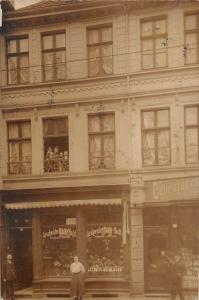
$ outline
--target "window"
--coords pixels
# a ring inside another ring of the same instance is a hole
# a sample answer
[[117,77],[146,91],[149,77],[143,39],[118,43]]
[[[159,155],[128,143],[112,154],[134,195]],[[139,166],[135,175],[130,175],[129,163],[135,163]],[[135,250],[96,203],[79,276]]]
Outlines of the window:
[[8,166],[9,174],[24,174],[31,173],[31,155],[32,157],[31,150],[31,125],[30,121],[20,121],[16,122],[9,122],[8,125],[8,155],[9,159]]
[[28,38],[26,37],[17,37],[19,38],[12,39],[8,39],[7,42],[7,56],[8,76],[8,83],[11,84],[28,83],[29,79],[29,59],[28,46],[29,48],[28,42]]
[[103,114],[89,115],[88,118],[89,140],[89,148],[90,162],[89,160],[90,169],[100,169],[104,168],[105,169],[114,168],[115,164],[115,124],[114,113],[106,113],[108,114]]
[[61,33],[46,34],[42,35],[42,44],[43,66],[43,77],[44,81],[61,80],[65,79],[66,77],[66,61],[65,56],[66,58],[65,39],[65,33],[63,32]]
[[158,18],[160,19],[150,20],[142,20],[141,23],[141,38],[142,60],[142,67],[143,69],[147,69],[165,67],[167,66],[167,22],[166,18]]
[[199,14],[191,14],[185,16],[185,44],[186,50],[185,55],[185,63],[188,64],[198,63],[199,61],[199,46],[198,48],[199,42]]
[[44,171],[47,172],[59,172],[68,171],[69,169],[69,152],[68,129],[68,122],[67,118],[57,118],[45,119],[44,122]]
[[169,116],[169,109],[160,109],[158,110],[150,110],[142,112],[142,133],[143,163],[145,166],[158,165],[168,165],[170,162],[170,139]]
[[198,163],[199,161],[199,106],[190,106],[185,108],[185,135],[186,155],[186,163]]
[[88,73],[90,77],[108,75],[112,74],[113,70],[113,56],[112,58],[113,52],[112,31],[112,27],[109,25],[106,26],[98,28],[89,28],[87,32],[87,37],[88,59]]

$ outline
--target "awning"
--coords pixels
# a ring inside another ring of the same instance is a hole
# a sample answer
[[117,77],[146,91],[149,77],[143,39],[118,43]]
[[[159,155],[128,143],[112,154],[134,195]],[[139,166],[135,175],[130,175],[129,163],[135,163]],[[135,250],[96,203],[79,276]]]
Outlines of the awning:
[[116,198],[113,199],[99,199],[71,200],[50,201],[25,202],[13,203],[6,203],[5,206],[6,209],[11,209],[15,210],[20,209],[26,209],[43,208],[62,207],[80,206],[97,205],[121,205],[123,200]]

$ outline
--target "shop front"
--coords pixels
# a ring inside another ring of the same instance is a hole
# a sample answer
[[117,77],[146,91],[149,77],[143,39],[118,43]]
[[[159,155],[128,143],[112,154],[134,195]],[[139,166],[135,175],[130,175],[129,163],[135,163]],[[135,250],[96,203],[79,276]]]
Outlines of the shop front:
[[[21,250],[17,242],[18,236],[26,231],[29,236],[26,240],[32,240],[31,248],[32,276],[33,277],[32,284],[34,292],[58,293],[60,292],[69,293],[71,277],[70,270],[70,265],[73,261],[74,254],[77,254],[87,270],[85,278],[86,288],[86,292],[90,294],[95,294],[101,292],[117,293],[128,292],[129,279],[128,260],[128,238],[126,238],[126,223],[128,218],[124,214],[123,204],[121,199],[87,199],[83,200],[55,201],[13,203],[6,204],[8,220],[14,220],[15,224],[9,227],[11,244],[15,258],[19,252],[26,253],[26,250]],[[13,235],[13,230],[18,231],[17,235]],[[25,264],[21,263],[21,268],[25,268]],[[27,232],[26,227],[32,228]],[[20,276],[18,280],[20,283]]]
[[199,177],[188,177],[186,178],[180,178],[172,180],[165,180],[153,182],[148,184],[148,198],[143,209],[144,244],[145,278],[145,292],[169,292],[169,274],[168,261],[171,261],[176,254],[180,255],[185,266],[185,273],[183,277],[183,287],[186,292],[196,292],[198,288],[199,258],[199,201],[198,197],[199,193]]

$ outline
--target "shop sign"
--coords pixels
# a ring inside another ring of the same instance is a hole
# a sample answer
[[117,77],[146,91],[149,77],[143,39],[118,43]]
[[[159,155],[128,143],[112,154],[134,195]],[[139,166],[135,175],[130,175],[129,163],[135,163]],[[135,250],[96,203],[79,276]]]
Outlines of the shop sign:
[[93,228],[93,229],[87,231],[87,237],[98,237],[96,238],[105,237],[111,237],[120,236],[122,235],[122,231],[121,228],[117,228],[116,226],[104,226],[102,227]]
[[45,238],[54,239],[64,239],[75,238],[76,236],[76,229],[72,228],[68,228],[60,227],[51,230],[51,229],[47,231],[43,231],[43,233],[42,233],[44,240]]
[[121,273],[122,271],[122,267],[118,266],[92,266],[88,268],[88,272],[104,272],[117,273]]
[[199,177],[190,177],[188,178],[182,178],[165,180],[153,182],[151,187],[150,188],[152,195],[151,195],[154,200],[179,200],[188,199],[196,197],[198,197],[199,193]]

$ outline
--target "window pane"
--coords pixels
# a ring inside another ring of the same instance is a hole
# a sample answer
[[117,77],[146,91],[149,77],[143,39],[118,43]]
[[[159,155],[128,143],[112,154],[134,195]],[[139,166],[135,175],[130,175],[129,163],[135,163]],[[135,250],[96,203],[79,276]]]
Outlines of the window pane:
[[169,146],[169,131],[161,131],[163,132],[159,132],[158,137],[158,163],[161,165],[169,164],[170,160]]
[[155,124],[154,121],[155,123],[154,115],[154,111],[147,111],[149,112],[144,112],[142,113],[143,117],[143,128],[154,128]]
[[150,69],[154,67],[153,55],[151,54],[145,55],[145,53],[142,57],[143,70],[144,69]]
[[90,164],[90,169],[97,169],[101,167],[101,137],[97,135],[93,136],[90,136],[89,139],[89,146]]
[[103,115],[103,131],[114,131],[115,124],[114,122],[115,120],[114,115],[109,115],[109,114],[107,115]]
[[28,39],[27,38],[25,39],[20,39],[19,42],[19,51],[22,52],[28,52]]
[[23,83],[28,82],[29,80],[29,73],[28,64],[29,66],[28,56],[26,55],[21,55],[19,58],[19,68],[20,82]]
[[169,125],[169,111],[167,110],[159,110],[161,111],[157,111],[157,126],[160,127],[168,127]]
[[100,65],[99,52],[99,48],[97,47],[91,47],[88,49],[89,63],[89,75],[92,76],[96,76],[100,74]]
[[18,82],[17,73],[17,58],[15,57],[9,57],[8,60],[8,78],[9,84],[16,84]]
[[88,33],[88,43],[91,44],[99,43],[99,30],[95,29],[97,30],[89,30]]
[[21,148],[22,154],[22,161],[25,162],[30,162],[31,160],[31,143],[27,141],[28,142],[23,142],[22,145],[22,150]]
[[167,66],[167,54],[165,53],[156,53],[156,63],[155,63],[157,68],[159,67],[163,67]]
[[27,138],[31,137],[31,123],[29,122],[25,122],[21,123],[21,134],[23,138]]
[[43,36],[43,47],[44,51],[46,49],[52,49],[53,47],[53,36],[49,35],[50,36]]
[[198,60],[197,55],[197,50],[196,48],[194,49],[187,49],[186,54],[186,60],[185,58],[186,64],[192,64],[197,63]]
[[155,135],[152,133],[146,133],[148,134],[144,134],[143,139],[143,154],[144,164],[147,165],[154,165],[155,163]]
[[44,53],[43,57],[44,69],[44,76],[45,80],[52,80],[54,77],[54,65],[53,67],[54,58],[53,53]]
[[107,27],[109,28],[102,28],[101,30],[102,38],[102,42],[112,41],[112,27]]
[[192,30],[197,28],[197,20],[196,15],[192,15],[188,16],[185,16],[185,29],[188,30]]
[[112,74],[113,69],[112,54],[112,45],[106,45],[105,47],[105,44],[102,48],[102,51],[103,55],[102,53],[103,58],[102,63],[102,67],[105,74]]
[[166,25],[166,20],[159,20],[155,21],[155,33],[158,34],[163,34],[167,32]]
[[103,137],[104,153],[104,168],[114,168],[114,164],[115,148],[115,144],[114,135],[106,135]]
[[9,173],[12,174],[18,174],[19,172],[19,144],[16,142],[13,142],[9,143]]
[[185,110],[185,119],[186,125],[194,125],[198,124],[198,116],[197,118],[198,111],[197,107],[187,107]]
[[17,138],[19,137],[18,128],[18,124],[16,123],[9,123],[8,126],[8,135],[9,139]]
[[9,40],[8,42],[7,40],[8,49],[8,53],[16,53],[17,51],[17,47],[16,40]]
[[59,119],[54,119],[44,120],[44,134],[45,136],[54,135],[66,135],[68,132],[68,128],[67,119],[61,118]]
[[55,38],[56,42],[56,48],[65,47],[65,34],[63,33],[61,34],[57,34]]
[[186,129],[186,162],[189,163],[194,163],[198,162],[198,153],[199,149],[198,138],[198,129],[196,128],[192,128],[194,129]]
[[55,56],[56,60],[56,78],[59,79],[64,79],[66,78],[65,67],[65,51],[58,51]]
[[196,128],[189,128],[191,129],[186,129],[186,145],[189,146],[198,146],[198,129]]
[[142,50],[145,51],[150,51],[148,53],[148,54],[152,53],[150,50],[154,49],[153,48],[153,41],[150,39],[146,39],[142,41]]
[[100,120],[99,116],[89,116],[89,120],[88,118],[89,124],[89,133],[96,132],[100,132]]
[[141,24],[141,30],[142,36],[147,36],[152,35],[152,22],[145,22]]

